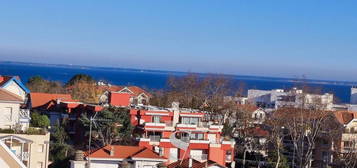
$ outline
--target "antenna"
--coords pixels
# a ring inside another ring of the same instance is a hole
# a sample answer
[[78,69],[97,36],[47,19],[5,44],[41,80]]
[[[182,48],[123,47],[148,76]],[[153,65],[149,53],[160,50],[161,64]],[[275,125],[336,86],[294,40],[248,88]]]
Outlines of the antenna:
[[90,160],[91,148],[92,128],[92,122],[97,129],[98,127],[98,123],[97,125],[96,121],[112,121],[108,119],[96,119],[96,117],[98,113],[99,112],[95,112],[94,116],[91,116],[90,119],[90,129],[89,134],[88,147],[89,151],[88,158],[88,168],[92,167],[90,165]]

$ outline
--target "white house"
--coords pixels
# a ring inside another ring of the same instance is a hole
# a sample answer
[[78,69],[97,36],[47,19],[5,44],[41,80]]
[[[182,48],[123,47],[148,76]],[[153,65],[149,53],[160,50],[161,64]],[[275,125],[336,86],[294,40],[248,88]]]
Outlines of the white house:
[[11,129],[15,128],[23,130],[27,129],[29,127],[30,119],[30,112],[27,106],[28,104],[28,97],[29,91],[22,83],[18,77],[0,76],[0,128],[11,128]]

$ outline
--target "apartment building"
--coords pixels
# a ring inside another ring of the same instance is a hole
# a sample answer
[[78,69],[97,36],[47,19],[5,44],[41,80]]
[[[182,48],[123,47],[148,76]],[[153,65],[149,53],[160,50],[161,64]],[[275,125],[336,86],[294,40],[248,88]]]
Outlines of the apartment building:
[[132,124],[140,128],[142,135],[139,142],[139,146],[143,146],[153,150],[162,156],[168,158],[168,163],[172,163],[178,160],[189,158],[202,162],[210,160],[222,165],[229,165],[234,162],[234,148],[235,142],[232,140],[228,140],[221,136],[223,125],[219,125],[206,120],[206,113],[201,111],[188,109],[179,108],[179,104],[174,101],[172,108],[161,108],[150,106],[146,106],[135,109],[131,109],[130,113]]
[[0,133],[0,142],[4,143],[8,148],[26,167],[37,168],[47,168],[49,164],[48,162],[49,152],[49,147],[50,135],[49,133],[39,134],[38,135],[34,134],[31,135],[27,134],[12,134]]

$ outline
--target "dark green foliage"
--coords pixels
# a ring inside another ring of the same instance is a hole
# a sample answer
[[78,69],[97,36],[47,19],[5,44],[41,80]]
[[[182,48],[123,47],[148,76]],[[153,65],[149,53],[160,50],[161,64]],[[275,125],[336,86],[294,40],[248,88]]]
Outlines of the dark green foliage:
[[[278,154],[275,150],[275,152],[269,153],[268,161],[270,166],[268,167],[270,168],[274,168],[276,167],[276,163],[278,159]],[[280,160],[279,167],[277,168],[288,168],[290,167],[288,161],[287,157],[281,152],[280,155]]]
[[71,86],[79,82],[90,83],[95,83],[95,80],[90,76],[86,74],[77,74],[75,75],[68,81],[66,85],[69,86]]
[[64,123],[60,124],[58,122],[56,125],[52,127],[51,131],[51,135],[50,154],[49,159],[54,162],[48,167],[56,168],[59,167],[69,167],[69,160],[72,159],[72,158],[74,154],[74,150],[72,146],[68,144],[68,140],[69,138],[64,128],[65,127]]
[[50,121],[46,115],[42,115],[37,112],[32,112],[31,115],[31,126],[36,127],[46,128],[50,125]]
[[44,79],[40,76],[34,76],[30,78],[29,79],[27,83],[26,82],[27,87],[32,91],[30,92],[35,92],[52,93],[64,93],[65,91],[61,83],[54,81],[49,81]]
[[[101,143],[100,146],[103,146],[117,142],[123,144],[127,144],[131,142],[131,135],[133,131],[133,127],[130,122],[129,110],[124,108],[109,107],[105,109],[98,113],[95,119],[95,123],[92,127],[92,136],[94,141],[98,141]],[[90,121],[89,117],[83,114],[80,120],[85,128],[89,131]]]

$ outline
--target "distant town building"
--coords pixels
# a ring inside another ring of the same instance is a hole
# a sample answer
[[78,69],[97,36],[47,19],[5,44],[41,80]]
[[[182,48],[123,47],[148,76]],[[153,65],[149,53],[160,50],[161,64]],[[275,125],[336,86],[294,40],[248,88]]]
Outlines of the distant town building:
[[248,90],[248,101],[255,104],[260,107],[277,109],[283,107],[301,107],[308,108],[318,106],[327,110],[331,110],[333,106],[333,98],[334,98],[333,94],[326,93],[321,95],[317,94],[303,93],[303,91],[296,88],[292,88],[294,89],[286,91],[281,89],[269,90],[260,90],[252,89]]
[[128,107],[131,105],[147,105],[152,95],[143,89],[139,87],[135,86],[123,86],[108,85],[104,86],[101,86],[102,89],[106,91],[101,95],[99,99],[99,103],[103,105],[108,105],[120,107]]

